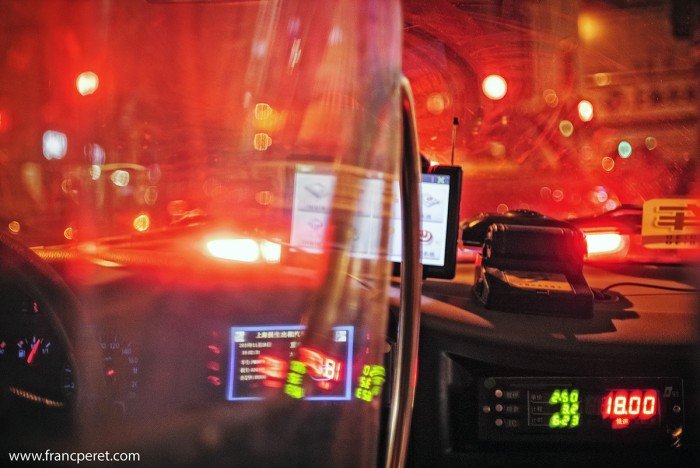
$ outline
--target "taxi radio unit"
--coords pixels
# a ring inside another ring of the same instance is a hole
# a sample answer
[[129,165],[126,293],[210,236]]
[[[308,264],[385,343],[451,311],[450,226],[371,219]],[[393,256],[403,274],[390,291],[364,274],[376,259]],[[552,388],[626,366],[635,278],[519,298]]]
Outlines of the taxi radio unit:
[[477,256],[473,292],[477,299],[488,308],[508,312],[564,316],[575,318],[590,318],[593,313],[593,293],[583,276],[583,265],[586,248],[584,236],[579,229],[556,226],[540,226],[516,225],[496,223],[490,225],[481,254]]

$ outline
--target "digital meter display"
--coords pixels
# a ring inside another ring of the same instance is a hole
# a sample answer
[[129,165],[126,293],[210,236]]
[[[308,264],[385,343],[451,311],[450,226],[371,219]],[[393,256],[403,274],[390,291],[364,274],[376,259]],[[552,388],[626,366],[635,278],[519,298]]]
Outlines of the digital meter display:
[[482,440],[495,441],[580,442],[627,443],[666,442],[674,434],[682,434],[683,420],[683,382],[678,378],[536,377],[491,377],[480,380],[478,397],[479,409],[479,433]]
[[528,401],[529,426],[546,426],[552,429],[572,429],[580,426],[583,409],[582,405],[587,404],[589,409],[595,401],[599,402],[600,410],[598,414],[588,411],[585,417],[589,419],[595,419],[599,416],[604,420],[609,420],[611,429],[624,429],[634,426],[657,424],[660,404],[657,389],[617,389],[604,392],[601,397],[600,392],[582,392],[577,388],[555,388],[551,390],[530,390]]
[[232,401],[260,400],[280,392],[288,383],[290,364],[296,361],[303,364],[303,381],[298,382],[300,393],[303,385],[303,398],[307,400],[351,400],[354,326],[339,326],[331,329],[331,335],[327,349],[314,349],[300,346],[305,327],[297,325],[283,326],[264,326],[234,327],[230,329],[229,369],[227,387],[227,400]]
[[548,424],[550,428],[574,428],[579,426],[580,422],[580,404],[579,399],[580,393],[578,389],[565,389],[554,389],[549,397],[548,404],[550,411],[554,411],[550,417]]
[[601,401],[601,415],[603,419],[610,420],[612,429],[623,429],[637,425],[646,425],[654,423],[659,415],[660,402],[657,390],[653,389],[617,389],[606,392]]
[[578,388],[555,387],[550,389],[533,389],[527,390],[527,426],[554,429],[573,429],[580,426],[582,413],[581,407],[585,396]]

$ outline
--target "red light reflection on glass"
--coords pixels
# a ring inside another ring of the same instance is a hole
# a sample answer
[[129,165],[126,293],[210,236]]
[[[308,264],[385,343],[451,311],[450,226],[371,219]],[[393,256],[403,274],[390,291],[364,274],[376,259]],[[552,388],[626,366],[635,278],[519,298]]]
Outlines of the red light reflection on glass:
[[288,363],[284,360],[280,358],[268,355],[263,355],[260,357],[261,363],[259,370],[265,376],[264,385],[270,387],[281,387],[286,379],[288,367]]
[[42,141],[43,155],[47,160],[56,159],[61,159],[66,155],[67,149],[67,135],[61,132],[52,130],[48,130],[43,134]]
[[262,240],[260,243],[260,252],[262,256],[267,263],[279,263],[281,258],[281,244],[273,242],[270,242],[266,240]]
[[8,130],[10,126],[10,122],[9,113],[1,109],[0,110],[0,133],[2,133]]
[[220,365],[218,362],[214,361],[209,361],[207,365],[207,368],[212,371],[216,372],[220,371]]
[[255,262],[259,260],[260,256],[260,249],[259,245],[255,240],[247,238],[232,238],[230,239],[220,239],[212,240],[207,243],[207,249],[212,256],[222,259],[246,262]]
[[593,107],[590,101],[585,100],[581,100],[578,104],[577,108],[580,119],[584,122],[589,122],[593,117]]
[[593,233],[586,233],[586,240],[588,248],[588,254],[591,255],[610,254],[619,252],[623,250],[625,240],[621,234],[614,232],[597,232]]
[[308,348],[302,347],[299,351],[301,361],[306,365],[309,371],[309,375],[317,384],[321,388],[326,390],[330,389],[332,384],[339,381],[341,376],[342,364],[339,360],[334,359],[316,350]]
[[611,157],[607,156],[602,159],[601,164],[603,168],[606,172],[610,172],[614,169],[615,163],[615,162]]
[[147,231],[150,226],[150,217],[146,214],[140,214],[134,218],[133,223],[133,227],[136,231],[143,232]]
[[601,415],[603,419],[612,419],[612,429],[621,429],[629,426],[633,420],[638,420],[642,421],[651,419],[659,414],[659,407],[658,392],[654,389],[637,389],[629,390],[622,389],[618,390],[612,390],[603,396],[601,403]]
[[486,77],[482,82],[482,91],[489,99],[494,100],[500,100],[506,95],[507,91],[507,82],[502,76],[493,74]]
[[89,95],[94,93],[97,89],[99,85],[99,78],[94,72],[88,71],[82,73],[77,77],[76,82],[76,87],[79,93],[83,96]]

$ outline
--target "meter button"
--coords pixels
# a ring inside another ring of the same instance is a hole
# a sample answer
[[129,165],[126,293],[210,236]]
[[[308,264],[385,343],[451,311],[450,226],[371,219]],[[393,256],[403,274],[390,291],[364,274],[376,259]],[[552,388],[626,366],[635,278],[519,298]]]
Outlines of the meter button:
[[495,406],[495,411],[500,413],[501,412],[502,412],[504,408],[503,405],[499,404],[498,404],[496,405]]
[[500,389],[496,389],[494,393],[495,397],[499,398],[503,397],[503,391]]
[[495,420],[495,424],[498,428],[499,427],[503,426],[504,422],[503,419],[499,418]]

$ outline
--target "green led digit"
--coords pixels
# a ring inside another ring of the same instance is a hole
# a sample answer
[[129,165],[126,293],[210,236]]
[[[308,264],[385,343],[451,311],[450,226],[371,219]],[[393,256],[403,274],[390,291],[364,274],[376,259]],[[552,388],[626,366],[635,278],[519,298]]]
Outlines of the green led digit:
[[292,398],[299,399],[303,398],[304,394],[304,390],[302,387],[291,384],[286,384],[284,388],[284,392],[288,395],[292,397]]
[[376,395],[377,397],[381,392],[382,387],[385,381],[386,372],[384,367],[380,365],[364,365],[362,372],[362,376],[358,376],[358,385],[355,391],[355,397],[366,402],[371,403]]
[[572,414],[573,415],[578,413],[579,411],[579,407],[578,403],[572,403],[570,406],[570,414]]
[[560,427],[560,413],[556,413],[551,416],[549,423],[549,427],[552,428],[556,428]]
[[565,389],[561,391],[561,402],[566,403],[570,402],[569,401],[569,394],[567,389]]
[[560,427],[566,427],[568,426],[571,419],[571,418],[568,414],[566,415],[562,415],[561,418],[560,423]]
[[359,385],[361,388],[368,389],[371,387],[371,379],[368,377],[359,377]]
[[579,390],[577,389],[573,389],[570,394],[569,397],[569,401],[572,403],[577,403],[579,400]]
[[556,404],[560,402],[561,400],[560,394],[560,390],[556,388],[550,397],[549,402],[549,404]]
[[290,365],[289,369],[291,373],[292,372],[302,375],[306,373],[306,366],[303,362],[295,360],[290,361]]
[[570,427],[576,427],[579,425],[580,421],[580,415],[578,414],[576,414],[572,416]]
[[564,403],[561,405],[560,412],[563,415],[569,415],[570,413],[570,407],[568,403]]

